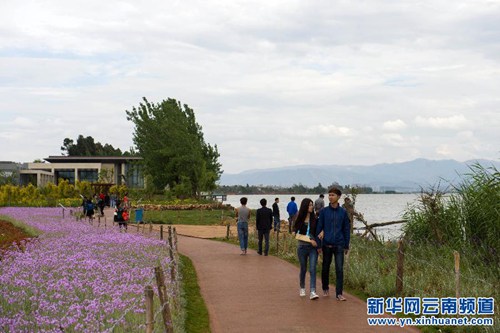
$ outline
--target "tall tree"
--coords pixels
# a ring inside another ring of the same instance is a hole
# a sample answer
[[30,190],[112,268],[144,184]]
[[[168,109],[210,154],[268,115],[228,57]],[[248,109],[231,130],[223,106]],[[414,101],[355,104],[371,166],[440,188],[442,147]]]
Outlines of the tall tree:
[[118,148],[115,149],[112,145],[108,144],[103,145],[99,142],[95,142],[93,137],[89,136],[85,138],[84,136],[80,134],[77,139],[76,145],[73,140],[65,137],[61,150],[66,153],[67,156],[121,156],[122,154],[121,150]]
[[196,196],[202,191],[212,190],[216,188],[216,183],[222,174],[221,165],[218,161],[219,155],[217,145],[212,146],[206,143],[203,136],[202,128],[196,121],[194,111],[187,105],[170,98],[157,104],[151,103],[144,97],[142,102],[137,108],[133,106],[132,111],[126,111],[127,119],[135,124],[135,131],[133,139],[139,153],[143,158],[145,173],[151,176],[151,180],[157,189],[163,189],[167,187],[175,189],[177,193],[182,190],[189,189],[187,195]]

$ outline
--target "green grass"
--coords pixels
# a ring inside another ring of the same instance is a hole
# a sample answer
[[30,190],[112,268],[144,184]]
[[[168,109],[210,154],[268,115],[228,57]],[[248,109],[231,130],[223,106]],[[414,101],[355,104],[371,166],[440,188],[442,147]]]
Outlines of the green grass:
[[19,221],[14,219],[9,216],[4,215],[0,215],[0,219],[4,221],[6,221],[10,223],[17,228],[20,229],[28,235],[32,237],[36,237],[40,235],[41,233],[40,231]]
[[[172,224],[195,225],[222,225],[234,221],[234,212],[231,210],[174,210],[152,211],[153,210],[143,212],[143,216],[144,222],[148,223],[151,222],[157,224]],[[135,222],[135,210],[132,208],[130,220]]]
[[186,306],[185,313],[186,311],[185,331],[191,333],[203,333],[210,332],[209,318],[207,309],[204,301],[200,293],[200,290],[197,279],[197,275],[191,260],[187,257],[179,254],[181,262],[182,286]]

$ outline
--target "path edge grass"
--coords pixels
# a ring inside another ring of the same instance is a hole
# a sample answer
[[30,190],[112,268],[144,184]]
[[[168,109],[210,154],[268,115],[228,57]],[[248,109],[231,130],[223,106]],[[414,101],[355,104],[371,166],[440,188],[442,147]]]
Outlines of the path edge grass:
[[10,223],[15,227],[21,230],[31,237],[37,237],[43,233],[39,230],[13,218],[7,215],[4,215],[0,214],[0,219],[6,222]]
[[196,271],[190,258],[184,255],[179,254],[181,265],[182,285],[183,294],[185,301],[185,331],[191,333],[207,333],[211,332],[208,311],[204,300],[201,295]]

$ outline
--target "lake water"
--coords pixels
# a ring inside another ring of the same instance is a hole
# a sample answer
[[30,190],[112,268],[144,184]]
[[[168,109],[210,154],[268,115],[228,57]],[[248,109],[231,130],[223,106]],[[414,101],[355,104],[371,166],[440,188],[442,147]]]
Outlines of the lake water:
[[[380,222],[385,222],[401,220],[404,212],[408,205],[416,202],[419,198],[419,194],[359,194],[356,199],[356,210],[364,215],[364,217],[368,224]],[[247,206],[252,209],[260,208],[259,201],[263,198],[267,199],[269,209],[277,196],[280,200],[279,204],[281,219],[287,219],[288,215],[286,211],[286,206],[290,200],[291,195],[228,195],[227,199],[224,203],[230,204],[234,207],[240,206],[239,200],[243,196],[248,198]],[[399,237],[402,224],[398,224],[390,226],[377,228],[377,233],[387,239],[393,239]],[[319,195],[293,195],[296,199],[297,206],[300,207],[301,200],[307,197],[315,201]],[[360,227],[364,225],[361,222],[356,222],[354,227]],[[328,205],[328,198],[325,194],[325,205]],[[343,204],[345,195],[343,195],[339,202]]]

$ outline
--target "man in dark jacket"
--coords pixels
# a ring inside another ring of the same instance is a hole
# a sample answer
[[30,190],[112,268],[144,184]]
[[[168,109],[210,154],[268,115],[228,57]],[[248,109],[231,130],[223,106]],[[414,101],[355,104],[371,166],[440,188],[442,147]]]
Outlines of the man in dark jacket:
[[338,202],[341,196],[341,191],[336,188],[331,188],[328,193],[329,205],[321,210],[316,229],[316,233],[319,239],[322,239],[323,262],[322,267],[322,287],[324,296],[329,296],[329,274],[332,257],[335,257],[336,284],[336,298],[340,301],[345,301],[346,299],[343,295],[343,275],[344,255],[348,254],[350,239],[350,223],[348,215],[345,209],[340,206]]
[[270,230],[272,230],[273,214],[272,210],[266,207],[268,201],[264,198],[260,200],[261,208],[257,209],[256,214],[256,226],[258,233],[258,254],[262,256],[262,241],[265,236],[265,246],[264,255],[267,256],[269,251],[269,238]]
[[280,229],[280,212],[278,204],[279,202],[279,198],[275,198],[275,201],[272,206],[272,209],[274,221],[274,228],[275,232],[279,233]]

